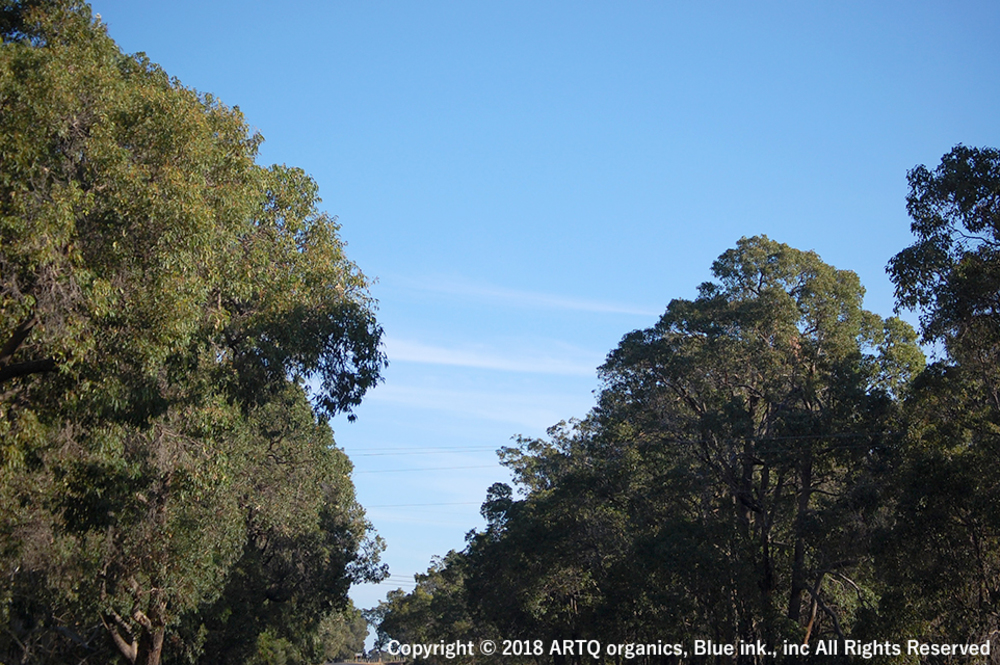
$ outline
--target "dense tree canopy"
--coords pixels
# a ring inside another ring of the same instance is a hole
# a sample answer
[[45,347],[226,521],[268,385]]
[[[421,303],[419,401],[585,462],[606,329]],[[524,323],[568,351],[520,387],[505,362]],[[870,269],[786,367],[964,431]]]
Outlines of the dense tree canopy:
[[[907,198],[907,208],[913,220],[911,228],[917,239],[914,244],[900,252],[890,263],[889,272],[896,285],[900,305],[911,308],[920,307],[926,338],[956,342],[997,327],[1000,311],[997,295],[1000,290],[1000,151],[989,148],[977,149],[959,145],[943,157],[940,165],[933,171],[921,165],[909,172],[910,193]],[[972,342],[977,347],[985,346],[975,338]]]
[[[897,318],[883,319],[862,308],[863,290],[856,275],[824,264],[815,253],[798,251],[762,236],[742,240],[712,265],[716,281],[701,285],[697,300],[673,300],[656,326],[627,334],[600,370],[605,383],[596,408],[584,421],[553,427],[547,440],[525,440],[501,453],[525,497],[517,500],[506,486],[493,486],[483,509],[489,528],[472,536],[464,558],[447,564],[462,567],[472,617],[502,634],[527,635],[544,639],[597,639],[633,642],[706,638],[726,643],[762,641],[770,645],[860,634],[878,605],[879,583],[872,570],[871,540],[882,515],[875,485],[895,446],[899,394],[924,365],[914,330]],[[384,624],[406,635],[406,617],[418,601],[416,593],[388,599]]]
[[[416,588],[408,594],[401,590],[391,591],[388,595],[388,602],[378,609],[379,646],[383,647],[390,637],[404,643],[430,643],[442,640],[447,642],[466,641],[478,635],[478,631],[470,613],[465,584],[466,578],[466,560],[459,552],[451,551],[444,557],[434,561],[426,574],[415,575]],[[453,659],[459,663],[479,662],[482,658],[463,655]],[[487,634],[482,634],[483,638],[492,637]]]
[[351,409],[379,378],[385,362],[364,276],[344,255],[336,221],[318,210],[317,185],[299,169],[255,164],[260,136],[250,132],[238,110],[184,87],[142,56],[123,55],[85,4],[68,0],[4,1],[0,6],[0,445],[0,572],[11,583],[0,586],[0,658],[20,662],[75,662],[114,649],[130,663],[156,663],[164,652],[195,656],[224,638],[226,612],[249,612],[239,629],[252,650],[259,634],[281,639],[289,617],[311,627],[343,604],[348,582],[381,575],[349,478],[350,463],[335,447],[324,417]]
[[944,156],[935,170],[920,165],[909,173],[910,192],[907,201],[916,242],[893,257],[889,270],[902,306],[920,308],[925,338],[939,343],[944,353],[921,377],[907,406],[907,447],[890,487],[898,520],[880,555],[888,589],[886,616],[892,616],[898,626],[930,635],[980,641],[996,634],[1000,627],[1000,491],[995,468],[1000,452],[1000,150],[958,146]]

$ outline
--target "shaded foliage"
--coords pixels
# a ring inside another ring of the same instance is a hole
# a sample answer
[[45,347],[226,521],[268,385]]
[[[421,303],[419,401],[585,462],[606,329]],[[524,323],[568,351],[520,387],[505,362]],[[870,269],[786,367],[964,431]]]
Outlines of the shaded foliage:
[[922,375],[907,406],[907,440],[897,473],[890,479],[891,494],[897,518],[880,554],[888,589],[885,616],[895,620],[895,624],[924,634],[982,642],[1000,631],[1000,611],[997,606],[1000,586],[1000,490],[994,469],[1000,449],[1000,273],[1000,150],[958,146],[948,153],[933,171],[921,165],[909,173],[910,192],[907,201],[916,242],[895,256],[889,268],[901,306],[920,308],[925,339],[940,343],[946,353]]

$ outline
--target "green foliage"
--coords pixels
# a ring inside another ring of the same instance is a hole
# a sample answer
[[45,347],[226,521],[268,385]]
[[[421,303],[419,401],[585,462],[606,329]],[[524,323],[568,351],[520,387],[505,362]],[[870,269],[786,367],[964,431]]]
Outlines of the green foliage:
[[252,655],[258,636],[265,634],[303,655],[321,648],[314,643],[324,618],[338,616],[345,606],[347,589],[352,582],[384,578],[384,569],[364,553],[367,526],[348,479],[352,467],[344,454],[335,448],[328,426],[316,422],[300,390],[291,387],[284,401],[257,409],[248,421],[249,428],[256,440],[247,448],[239,479],[239,502],[243,512],[245,535],[240,556],[232,565],[218,595],[185,616],[179,631],[184,643],[194,643],[201,633],[199,663],[245,663]]
[[[238,110],[184,87],[142,56],[124,56],[82,2],[5,0],[0,9],[0,426],[0,568],[11,584],[0,591],[5,630],[0,638],[0,658],[28,663],[118,654],[130,662],[159,662],[162,648],[192,655],[228,639],[217,618],[239,606],[255,645],[259,633],[294,642],[341,606],[350,580],[381,576],[349,478],[350,465],[319,417],[350,410],[377,381],[385,362],[364,276],[344,255],[336,221],[318,210],[317,185],[299,169],[255,164],[260,137],[250,132]],[[293,638],[281,632],[307,614],[311,617]],[[233,598],[238,577],[252,602]],[[304,385],[318,386],[309,401]],[[275,607],[257,605],[263,594]]]
[[997,591],[1000,585],[1000,490],[995,471],[1000,441],[1000,250],[1000,151],[992,148],[970,148],[958,145],[932,170],[920,165],[909,173],[910,192],[907,200],[916,242],[896,255],[888,266],[902,307],[920,308],[925,339],[941,342],[946,355],[923,374],[906,406],[907,434],[890,486],[895,518],[878,554],[887,589],[882,616],[889,625],[929,635],[982,642],[1000,630]]
[[1000,442],[996,411],[983,398],[975,380],[960,367],[947,367],[940,363],[931,367],[916,383],[913,396],[907,403],[908,432],[894,473],[887,483],[895,518],[876,551],[885,588],[882,615],[886,625],[897,631],[905,631],[943,640],[983,643],[1000,625],[995,597],[1000,577],[1000,488],[995,471]]
[[[384,647],[391,638],[403,643],[431,643],[441,641],[450,642],[475,640],[480,634],[483,638],[496,636],[484,632],[473,620],[469,610],[466,587],[466,558],[460,553],[451,550],[445,557],[433,561],[426,574],[415,574],[416,588],[408,594],[400,590],[392,591],[373,613],[378,623],[378,647]],[[477,662],[482,659],[460,656],[446,661],[461,663]]]
[[315,639],[315,655],[312,662],[319,662],[353,660],[356,654],[365,652],[365,643],[368,633],[368,623],[361,611],[357,609],[350,602],[345,610],[328,614],[322,618]]
[[228,652],[223,654],[226,660],[214,660],[206,654],[203,658],[206,663],[237,662],[252,665],[314,665],[335,660],[352,660],[356,653],[363,652],[368,625],[360,611],[349,605],[346,609],[324,615],[317,629],[305,641],[291,637],[280,637],[276,628],[269,628],[258,634],[249,645],[239,645],[240,656]]
[[979,322],[992,329],[1000,315],[996,295],[1000,288],[1000,151],[990,148],[977,149],[959,145],[943,157],[940,165],[933,171],[922,165],[909,172],[910,193],[907,198],[907,209],[913,221],[911,228],[918,242],[896,255],[890,263],[889,268],[901,306],[921,309],[925,335],[929,339],[957,340],[980,331]]
[[880,590],[869,547],[884,517],[877,484],[894,451],[898,398],[924,366],[914,330],[897,318],[883,319],[862,308],[863,290],[856,275],[824,264],[815,253],[799,251],[763,237],[744,238],[712,266],[717,281],[701,285],[697,300],[673,300],[656,326],[627,334],[601,369],[604,384],[597,406],[585,420],[555,426],[543,440],[522,439],[500,453],[524,496],[516,500],[510,487],[494,484],[483,507],[487,530],[472,534],[466,552],[427,574],[437,579],[460,570],[464,589],[425,587],[389,598],[381,630],[398,638],[451,639],[434,604],[439,595],[465,604],[476,628],[542,639],[588,639],[640,643],[670,635],[672,640],[712,639],[723,643],[800,641],[842,637],[870,629]]

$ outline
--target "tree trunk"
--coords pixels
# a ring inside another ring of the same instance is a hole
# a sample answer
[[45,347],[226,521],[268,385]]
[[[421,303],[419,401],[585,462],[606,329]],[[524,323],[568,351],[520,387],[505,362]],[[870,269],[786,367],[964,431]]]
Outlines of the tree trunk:
[[140,632],[136,657],[133,665],[159,665],[161,658],[163,644],[165,633],[165,626],[154,626],[153,630],[149,631],[145,628]]
[[787,617],[797,622],[801,622],[801,607],[802,595],[806,589],[805,580],[805,562],[804,523],[808,510],[811,496],[812,468],[813,463],[811,450],[803,460],[800,473],[800,490],[799,494],[795,528],[795,541],[793,559],[791,587]]
[[158,604],[153,609],[153,620],[139,610],[134,613],[133,618],[138,625],[134,626],[126,622],[112,610],[103,618],[103,622],[119,652],[133,665],[159,665],[161,659],[166,625],[163,617],[165,608]]

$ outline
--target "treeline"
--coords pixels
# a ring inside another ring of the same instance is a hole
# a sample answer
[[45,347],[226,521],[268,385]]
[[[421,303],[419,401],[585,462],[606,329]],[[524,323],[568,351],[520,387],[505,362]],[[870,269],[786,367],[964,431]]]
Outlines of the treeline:
[[299,169],[256,165],[260,136],[250,131],[238,110],[185,87],[142,56],[123,55],[85,3],[72,0],[1,0],[0,5],[0,593],[0,662],[13,664],[134,663],[316,663],[363,648],[366,622],[345,598],[351,582],[384,579],[380,545],[355,499],[349,459],[335,446],[327,417],[351,410],[379,378],[385,362],[365,278],[344,255],[336,221],[319,211],[316,184]]
[[[552,640],[599,640],[606,643],[765,643],[770,649],[822,640],[963,643],[994,641],[991,660],[998,660],[1000,620],[1000,273],[1000,151],[957,146],[932,170],[920,166],[909,173],[908,208],[916,241],[893,258],[888,268],[901,307],[920,310],[923,339],[937,354],[927,366],[914,329],[898,318],[884,319],[862,308],[863,289],[856,274],[826,265],[815,253],[800,251],[761,236],[743,239],[712,264],[714,281],[702,284],[695,300],[673,300],[656,326],[627,334],[600,369],[602,385],[595,407],[585,419],[556,425],[545,439],[523,439],[499,452],[517,486],[492,485],[482,508],[487,528],[469,535],[467,548],[436,561],[411,593],[393,592],[378,609],[381,641],[420,642],[492,639],[541,639],[546,648],[537,662],[579,661],[547,651]],[[731,660],[749,663],[791,659],[747,654]],[[653,656],[637,662],[675,662],[674,656]]]

